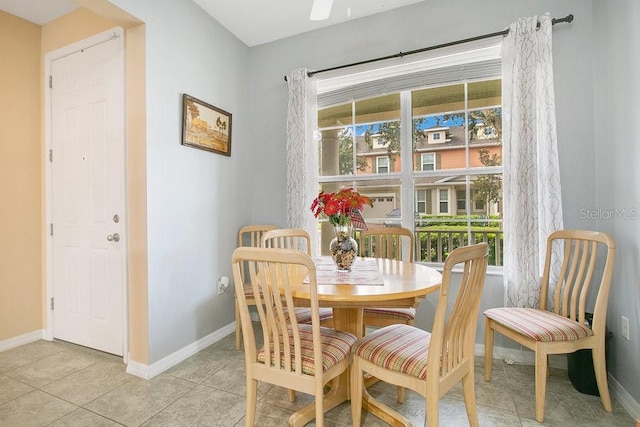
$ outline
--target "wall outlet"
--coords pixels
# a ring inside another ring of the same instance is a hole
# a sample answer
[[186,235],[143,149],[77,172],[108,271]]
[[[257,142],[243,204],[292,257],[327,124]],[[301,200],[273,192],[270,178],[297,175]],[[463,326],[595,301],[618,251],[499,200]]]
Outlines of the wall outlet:
[[621,333],[624,338],[628,340],[630,340],[629,321],[628,317],[622,316],[621,319]]
[[229,285],[229,278],[226,276],[222,276],[220,280],[217,283],[217,285],[218,295],[223,294],[227,289]]

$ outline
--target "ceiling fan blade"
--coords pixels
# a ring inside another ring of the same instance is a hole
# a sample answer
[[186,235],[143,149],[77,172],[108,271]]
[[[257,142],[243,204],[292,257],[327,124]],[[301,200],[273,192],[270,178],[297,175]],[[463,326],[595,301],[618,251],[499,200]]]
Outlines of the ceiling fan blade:
[[313,3],[309,19],[313,21],[318,21],[327,19],[329,16],[331,11],[333,0],[314,0]]

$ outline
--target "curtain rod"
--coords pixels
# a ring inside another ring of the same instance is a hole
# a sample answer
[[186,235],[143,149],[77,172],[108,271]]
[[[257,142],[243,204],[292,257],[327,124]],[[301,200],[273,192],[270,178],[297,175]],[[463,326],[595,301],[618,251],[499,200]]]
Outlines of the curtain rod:
[[[307,72],[307,76],[311,77],[316,74],[340,69],[395,58],[400,58],[405,56],[452,46],[484,39],[499,36],[506,36],[509,32],[508,28],[502,31],[482,35],[474,37],[441,44],[405,52],[400,52],[396,54],[376,58],[328,68]],[[574,18],[573,14],[569,14],[563,18],[552,18],[552,25],[565,22],[570,24]],[[287,76],[285,75],[283,80],[287,81]]]

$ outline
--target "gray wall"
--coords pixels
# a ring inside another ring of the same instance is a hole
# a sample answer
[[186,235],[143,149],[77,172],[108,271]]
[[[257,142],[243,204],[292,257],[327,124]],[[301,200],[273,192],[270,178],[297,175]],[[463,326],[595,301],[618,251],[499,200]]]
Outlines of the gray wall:
[[[554,17],[563,17],[572,12],[576,18],[573,24],[557,25],[554,29],[554,51],[559,147],[561,165],[572,165],[562,168],[561,177],[564,185],[566,221],[567,227],[577,227],[576,211],[586,200],[594,200],[594,161],[592,119],[593,106],[591,66],[592,62],[592,47],[591,3],[582,1],[497,1],[485,1],[480,9],[474,0],[446,2],[429,0],[363,19],[252,48],[250,81],[252,97],[251,114],[254,119],[254,139],[256,143],[253,170],[260,170],[262,184],[268,188],[286,188],[285,123],[287,88],[282,76],[297,68],[320,69],[466,38],[502,30],[517,18],[550,12]],[[265,191],[254,194],[253,217],[254,222],[279,222],[285,215],[286,195],[282,192]],[[502,276],[488,276],[481,309],[503,305]],[[430,303],[421,305],[417,325],[427,325]],[[511,344],[497,336],[496,345],[507,346]],[[482,342],[483,330],[481,326],[478,333],[478,342]],[[587,72],[577,74],[576,68]],[[439,19],[444,16],[456,19]]]
[[[248,114],[249,96],[248,87],[249,49],[190,0],[112,0],[115,4],[146,23],[147,114],[148,252],[149,358],[150,365],[234,321],[234,301],[232,292],[217,296],[216,282],[222,275],[231,276],[230,260],[240,226],[250,222],[250,174],[246,173],[251,147],[249,143],[251,120]],[[181,145],[183,92],[233,113],[231,158]]]
[[[638,30],[633,24],[639,17],[636,0],[595,1],[575,0],[487,0],[481,3],[471,0],[448,2],[427,0],[408,7],[248,49],[190,1],[179,0],[111,0],[147,23],[147,75],[149,256],[150,364],[163,358],[233,321],[232,295],[215,296],[215,282],[220,275],[230,275],[229,259],[240,226],[247,223],[268,222],[284,225],[286,197],[285,123],[287,88],[282,76],[299,67],[318,69],[404,51],[501,30],[517,18],[550,12],[555,18],[574,13],[575,22],[554,27],[554,56],[559,148],[566,228],[602,229],[613,233],[619,248],[610,307],[610,327],[616,332],[609,367],[612,374],[636,401],[640,401],[640,375],[637,360],[639,338],[638,251],[639,221],[635,219],[584,219],[580,209],[638,208],[638,131],[633,119],[640,113],[638,90]],[[185,92],[233,113],[233,142],[231,158],[180,146],[181,118],[181,94]],[[488,276],[481,309],[502,305],[503,291],[501,276]],[[427,328],[435,298],[430,298],[420,306],[417,324]],[[623,341],[618,335],[621,314],[630,318],[632,341]],[[479,322],[478,343],[482,343],[483,323]],[[498,346],[509,345],[497,339]]]
[[[640,401],[640,191],[640,132],[638,124],[640,113],[640,30],[637,25],[640,18],[640,3],[636,0],[617,0],[609,2],[594,1],[594,89],[595,107],[593,116],[595,135],[596,198],[585,202],[584,207],[593,210],[598,219],[597,228],[613,235],[617,245],[617,256],[608,314],[608,326],[614,333],[609,361],[609,368],[612,375],[636,401]],[[621,315],[630,320],[630,341],[621,337]]]
[[[346,24],[338,25],[252,48],[250,58],[251,107],[254,153],[252,167],[262,177],[253,195],[253,222],[281,222],[285,215],[286,194],[271,189],[286,188],[285,122],[287,89],[283,76],[296,68],[320,69],[502,30],[517,18],[550,12],[553,17],[575,16],[574,23],[555,25],[553,33],[554,74],[565,228],[603,229],[613,234],[619,246],[614,289],[609,307],[610,326],[617,335],[613,341],[609,368],[612,374],[636,401],[640,401],[640,375],[637,361],[639,313],[638,280],[638,220],[615,219],[604,224],[583,214],[585,209],[594,209],[598,206],[639,208],[638,173],[633,166],[638,165],[637,130],[632,119],[638,112],[638,87],[638,31],[631,22],[638,19],[638,4],[633,0],[605,2],[574,0],[551,0],[525,1],[486,0],[481,3],[471,0],[448,2],[426,0],[416,4]],[[480,311],[503,304],[502,276],[488,276]],[[429,297],[420,307],[416,324],[428,327],[435,300]],[[621,313],[630,318],[632,342],[623,342],[618,336]],[[476,342],[483,343],[484,323],[480,318]],[[510,347],[512,343],[497,337],[496,346]],[[592,4],[596,5],[597,17],[593,16]],[[594,92],[599,103],[594,106]]]

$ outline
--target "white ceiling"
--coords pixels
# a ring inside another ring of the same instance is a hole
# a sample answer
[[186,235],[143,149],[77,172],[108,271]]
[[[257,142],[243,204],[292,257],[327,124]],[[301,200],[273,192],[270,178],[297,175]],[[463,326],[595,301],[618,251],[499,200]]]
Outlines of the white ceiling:
[[424,0],[334,0],[329,19],[322,21],[310,21],[309,16],[313,0],[193,0],[218,21],[228,30],[250,47],[302,33],[408,5]]
[[[323,21],[309,21],[309,16],[313,0],[192,0],[243,42],[250,47],[351,20],[401,7],[425,0],[334,0],[330,18]],[[0,9],[40,25],[44,24],[79,7],[71,0],[0,0]]]
[[70,0],[0,0],[0,9],[11,14],[22,18],[37,24],[42,25],[67,13],[79,7],[74,1]]

